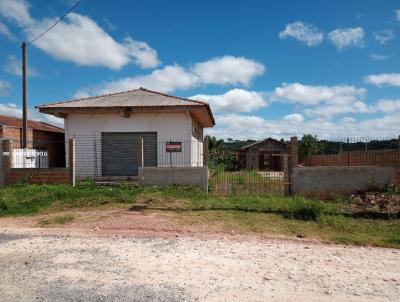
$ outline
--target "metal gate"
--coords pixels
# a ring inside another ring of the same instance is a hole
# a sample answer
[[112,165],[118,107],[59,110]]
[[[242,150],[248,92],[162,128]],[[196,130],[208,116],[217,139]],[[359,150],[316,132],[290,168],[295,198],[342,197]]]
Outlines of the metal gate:
[[[225,169],[221,166],[211,169],[209,182],[211,187],[211,191],[216,195],[289,195],[291,190],[291,155],[286,153],[272,152],[258,152],[254,161],[257,165],[252,169],[241,168],[235,169]],[[212,161],[212,155],[209,160]]]
[[[157,166],[157,133],[151,132],[145,132],[141,133],[133,132],[102,132],[102,142],[101,146],[102,152],[102,176],[138,176],[138,168],[141,163],[141,159],[144,158],[144,166]],[[142,148],[142,138],[143,140],[143,158],[141,154]]]

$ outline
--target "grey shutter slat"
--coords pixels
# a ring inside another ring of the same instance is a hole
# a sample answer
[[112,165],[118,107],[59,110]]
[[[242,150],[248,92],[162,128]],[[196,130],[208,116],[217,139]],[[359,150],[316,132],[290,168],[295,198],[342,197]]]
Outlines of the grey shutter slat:
[[102,132],[102,176],[138,176],[138,166],[140,162],[139,158],[140,152],[140,137],[143,137],[144,141],[144,150],[145,166],[157,166],[157,133],[132,133]]

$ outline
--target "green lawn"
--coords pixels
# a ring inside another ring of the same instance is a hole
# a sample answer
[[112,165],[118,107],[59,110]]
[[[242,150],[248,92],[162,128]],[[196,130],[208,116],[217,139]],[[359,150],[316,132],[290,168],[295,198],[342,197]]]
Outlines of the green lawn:
[[148,187],[135,187],[127,185],[116,187],[97,187],[93,185],[78,186],[74,188],[67,185],[20,185],[0,189],[0,216],[13,216],[49,212],[62,212],[48,221],[41,221],[44,225],[53,223],[62,224],[70,223],[75,217],[62,213],[63,211],[76,208],[88,208],[109,206],[138,208],[148,211],[163,211],[181,223],[207,226],[219,225],[225,230],[242,233],[277,234],[306,237],[341,243],[348,243],[364,245],[369,244],[373,245],[400,248],[400,220],[396,218],[389,219],[367,219],[353,218],[348,210],[351,201],[343,198],[328,202],[302,197],[294,197],[272,196],[268,197],[246,196],[237,196],[223,197],[205,193],[197,188],[168,187],[164,188]]

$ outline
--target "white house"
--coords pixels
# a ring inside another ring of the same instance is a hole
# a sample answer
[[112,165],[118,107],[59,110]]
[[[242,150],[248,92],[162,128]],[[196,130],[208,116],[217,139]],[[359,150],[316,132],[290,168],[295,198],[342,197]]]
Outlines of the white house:
[[[65,122],[65,141],[75,137],[76,145],[76,174],[78,178],[93,177],[124,176],[136,176],[140,165],[157,167],[184,166],[202,166],[203,150],[203,127],[212,127],[215,123],[210,107],[207,103],[195,100],[173,96],[142,88],[134,90],[53,103],[37,106],[40,112],[64,118]],[[68,159],[68,145],[65,150]]]

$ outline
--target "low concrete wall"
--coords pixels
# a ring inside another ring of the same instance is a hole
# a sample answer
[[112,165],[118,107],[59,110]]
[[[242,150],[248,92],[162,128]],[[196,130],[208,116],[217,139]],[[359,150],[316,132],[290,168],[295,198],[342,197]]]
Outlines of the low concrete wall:
[[70,180],[69,169],[67,168],[45,168],[47,169],[39,168],[10,168],[8,178],[10,184],[14,184],[24,177],[28,177],[31,183],[38,184],[69,184]]
[[345,194],[353,193],[357,191],[377,190],[382,190],[389,184],[396,182],[395,177],[396,171],[391,167],[353,166],[329,167],[326,166],[322,167],[309,167],[293,168],[293,194],[305,195],[328,196],[335,193]]
[[202,187],[205,191],[208,191],[208,167],[139,167],[139,185],[155,185],[159,186],[168,185],[189,185],[198,186]]

